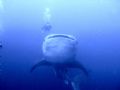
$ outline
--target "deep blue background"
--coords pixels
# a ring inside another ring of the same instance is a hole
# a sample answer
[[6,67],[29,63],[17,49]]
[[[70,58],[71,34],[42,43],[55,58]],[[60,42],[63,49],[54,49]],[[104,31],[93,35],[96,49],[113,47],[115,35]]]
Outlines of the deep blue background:
[[70,87],[66,86],[62,81],[57,79],[52,71],[51,67],[42,67],[37,69],[32,73],[30,73],[30,69],[32,65],[39,61],[42,56],[41,48],[42,42],[45,36],[46,35],[41,33],[41,27],[44,25],[43,14],[46,7],[50,7],[52,17],[51,18],[51,23],[53,27],[50,33],[61,33],[74,35],[78,39],[79,43],[78,55],[77,59],[88,69],[89,73],[89,77],[81,86],[82,90],[120,90],[120,1],[118,0],[3,0],[4,8],[0,10],[1,15],[0,19],[0,23],[2,27],[1,30],[1,40],[4,47],[0,49],[0,53],[2,57],[0,57],[0,90],[66,90],[70,90]]

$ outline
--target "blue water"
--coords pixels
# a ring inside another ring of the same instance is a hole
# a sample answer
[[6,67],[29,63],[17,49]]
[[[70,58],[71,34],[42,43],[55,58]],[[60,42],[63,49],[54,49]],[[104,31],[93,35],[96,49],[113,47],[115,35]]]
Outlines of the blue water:
[[77,58],[86,68],[89,72],[89,77],[87,78],[83,77],[80,86],[82,90],[120,90],[120,1],[118,0],[3,0],[3,7],[0,12],[0,26],[2,26],[1,31],[1,41],[3,46],[0,50],[0,90],[71,90],[71,87],[66,85],[53,74],[52,68],[48,67],[44,67],[38,68],[32,73],[30,73],[30,68],[42,58],[42,53],[41,46],[44,38],[46,34],[41,33],[41,27],[44,25],[43,14],[45,7],[49,7],[51,11],[51,20],[52,28],[50,33],[60,33],[74,35],[78,40],[79,47],[78,48]]

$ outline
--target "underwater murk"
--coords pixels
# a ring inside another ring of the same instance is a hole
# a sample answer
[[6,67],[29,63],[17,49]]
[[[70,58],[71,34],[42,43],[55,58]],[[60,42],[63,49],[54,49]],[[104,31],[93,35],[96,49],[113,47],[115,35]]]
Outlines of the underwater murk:
[[0,0],[0,90],[120,90],[120,0]]

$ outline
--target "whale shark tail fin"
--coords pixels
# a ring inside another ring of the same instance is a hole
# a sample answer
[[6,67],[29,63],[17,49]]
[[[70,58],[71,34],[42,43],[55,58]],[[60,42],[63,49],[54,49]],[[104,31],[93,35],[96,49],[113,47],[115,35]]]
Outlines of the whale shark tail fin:
[[37,67],[44,66],[50,66],[51,64],[45,60],[43,58],[42,61],[41,61],[34,65],[33,66],[30,71],[31,72],[33,72]]

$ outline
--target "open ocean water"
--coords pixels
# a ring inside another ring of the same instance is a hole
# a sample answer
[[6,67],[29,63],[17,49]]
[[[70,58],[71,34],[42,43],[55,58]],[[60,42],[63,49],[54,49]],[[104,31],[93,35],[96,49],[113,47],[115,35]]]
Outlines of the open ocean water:
[[[67,34],[75,36],[77,38],[78,44],[77,60],[88,70],[88,77],[84,76],[81,71],[81,74],[79,82],[80,90],[120,90],[120,0],[0,0],[0,90],[73,90],[70,86],[63,83],[63,81],[56,77],[51,67],[44,66],[37,68],[31,74],[30,70],[34,64],[40,61],[43,56],[42,53],[42,44],[44,39],[46,35],[53,33],[61,34]],[[49,22],[51,26],[50,31],[47,26],[45,29],[40,29],[47,23],[45,22]],[[71,70],[70,75],[72,76],[73,72]]]

